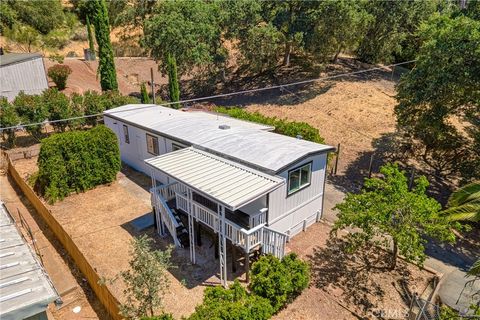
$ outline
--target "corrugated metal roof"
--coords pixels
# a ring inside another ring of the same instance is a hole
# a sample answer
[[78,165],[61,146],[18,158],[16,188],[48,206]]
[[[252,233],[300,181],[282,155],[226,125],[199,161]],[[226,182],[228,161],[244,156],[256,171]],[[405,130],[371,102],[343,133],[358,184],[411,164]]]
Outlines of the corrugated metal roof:
[[207,195],[231,209],[234,210],[281,186],[285,182],[283,178],[269,175],[221,158],[207,152],[190,147],[145,160],[146,163],[155,168],[198,191]]
[[38,53],[6,53],[8,54],[0,55],[0,66],[4,66],[29,60],[42,57],[42,55]]
[[[128,105],[105,111],[106,115],[174,139],[244,163],[252,167],[271,173],[276,173],[284,169],[289,165],[308,155],[333,150],[333,147],[269,132],[272,127],[239,120],[224,116],[203,112],[184,112],[160,106],[136,105]],[[231,128],[223,129],[218,127],[224,123]]]
[[55,300],[58,296],[51,283],[44,272],[40,264],[32,252],[19,233],[8,213],[3,203],[0,200],[0,313],[1,320],[19,319],[23,319],[39,313],[45,311],[49,303]]

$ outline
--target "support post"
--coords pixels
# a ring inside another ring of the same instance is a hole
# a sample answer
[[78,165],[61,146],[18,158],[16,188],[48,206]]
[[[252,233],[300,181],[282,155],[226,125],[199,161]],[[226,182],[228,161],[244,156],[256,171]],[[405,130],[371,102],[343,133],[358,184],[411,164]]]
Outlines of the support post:
[[248,284],[250,279],[249,274],[249,266],[250,262],[249,264],[250,257],[249,252],[245,252],[245,271],[246,277],[246,281]]
[[368,175],[368,178],[371,178],[372,170],[374,155],[372,152],[369,163]]
[[235,273],[237,271],[236,260],[236,248],[234,244],[232,242],[231,244],[232,260],[232,273]]
[[197,228],[196,233],[196,241],[198,247],[202,246],[201,233],[201,228],[202,228],[200,223],[197,220],[196,224]]
[[153,66],[151,69],[151,84],[152,100],[153,104],[156,104],[155,91],[155,87],[153,73]]
[[188,203],[187,207],[189,212],[188,213],[189,232],[190,252],[190,257],[192,264],[196,264],[195,243],[195,237],[194,216],[194,209],[192,203],[192,192],[190,188],[188,188],[187,191],[187,195]]
[[227,271],[226,260],[227,262],[226,255],[226,248],[225,225],[225,207],[221,205],[218,205],[219,211],[220,222],[219,229],[219,250],[220,272],[220,276],[221,284],[227,289]]
[[340,143],[338,143],[337,149],[335,162],[334,175],[337,175],[337,171],[339,158],[341,147]]

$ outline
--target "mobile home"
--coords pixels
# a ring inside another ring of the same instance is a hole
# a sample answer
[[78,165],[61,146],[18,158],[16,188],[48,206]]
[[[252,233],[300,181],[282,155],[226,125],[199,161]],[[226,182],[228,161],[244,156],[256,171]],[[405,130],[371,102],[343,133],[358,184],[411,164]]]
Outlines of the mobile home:
[[[197,111],[187,112],[154,105],[127,105],[104,112],[104,124],[116,132],[123,162],[152,177],[152,206],[155,212],[157,227],[161,234],[171,233],[176,246],[190,246],[192,262],[195,262],[195,250],[194,235],[197,223],[210,228],[219,235],[220,260],[225,261],[225,246],[227,240],[247,253],[258,249],[282,258],[285,250],[285,242],[320,219],[323,208],[323,198],[328,152],[333,151],[333,147],[273,133],[273,127],[244,121],[212,113]],[[181,231],[179,214],[188,215],[188,230]],[[226,269],[222,267],[221,278],[226,279]]]

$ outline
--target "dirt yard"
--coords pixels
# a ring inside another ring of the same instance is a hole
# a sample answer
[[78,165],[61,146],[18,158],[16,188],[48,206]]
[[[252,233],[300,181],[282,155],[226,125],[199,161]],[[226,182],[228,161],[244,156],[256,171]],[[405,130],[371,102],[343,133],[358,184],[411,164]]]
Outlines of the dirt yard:
[[289,250],[297,253],[311,264],[312,276],[311,286],[300,295],[297,299],[278,315],[276,319],[318,319],[318,314],[327,319],[354,319],[358,316],[373,319],[388,314],[405,314],[409,307],[408,301],[405,297],[414,293],[422,294],[435,274],[399,260],[396,271],[389,271],[384,268],[376,268],[377,265],[381,265],[388,257],[384,251],[378,249],[368,253],[351,255],[346,254],[341,251],[342,241],[329,239],[330,226],[324,223],[316,223],[305,232],[295,237],[288,245]]

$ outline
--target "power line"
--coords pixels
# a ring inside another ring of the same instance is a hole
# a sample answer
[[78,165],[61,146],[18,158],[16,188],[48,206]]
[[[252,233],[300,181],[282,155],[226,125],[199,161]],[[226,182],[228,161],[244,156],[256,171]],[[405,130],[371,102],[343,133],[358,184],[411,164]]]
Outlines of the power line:
[[[398,66],[415,62],[417,60],[409,60],[411,61],[402,62],[379,67],[339,74],[335,75],[300,81],[280,85],[276,85],[260,88],[244,90],[221,94],[197,98],[187,99],[176,102],[170,102],[162,103],[161,106],[166,106],[176,104],[183,104],[192,102],[209,100],[214,99],[228,97],[237,95],[261,92],[276,89],[282,89],[293,86],[317,82],[327,80],[370,72],[380,70],[384,70],[385,68]],[[15,126],[4,127],[0,128],[0,131],[11,129],[18,129],[31,126],[35,126],[56,123],[94,117],[102,116],[104,113],[96,113],[98,114],[87,115],[75,117],[56,120],[48,121],[47,120],[40,122],[24,124],[20,124]],[[147,106],[138,107],[134,110],[139,110],[156,107],[158,105],[145,105]],[[129,110],[121,110],[108,112],[114,114],[133,111],[131,109]]]

